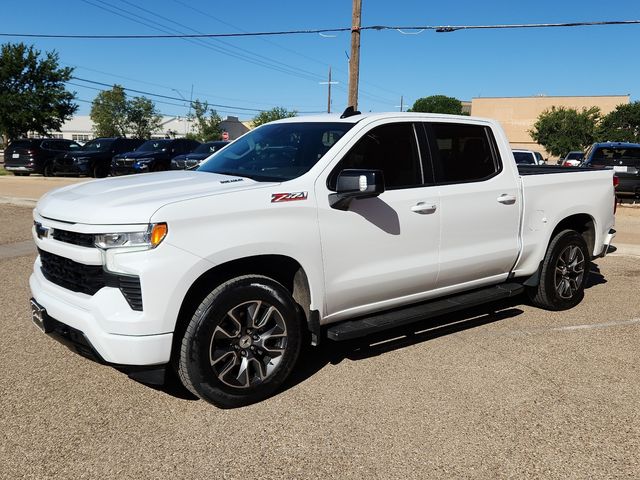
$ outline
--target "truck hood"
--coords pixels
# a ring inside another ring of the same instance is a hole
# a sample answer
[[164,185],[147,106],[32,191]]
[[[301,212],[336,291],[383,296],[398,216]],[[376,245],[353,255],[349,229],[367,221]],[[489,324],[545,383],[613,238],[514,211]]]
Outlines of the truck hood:
[[156,210],[167,204],[200,197],[223,194],[227,192],[268,187],[276,184],[255,181],[248,178],[196,171],[170,171],[103,179],[64,187],[50,192],[41,198],[36,207],[37,212],[44,217],[65,222],[75,223],[109,225],[114,224],[146,224]]

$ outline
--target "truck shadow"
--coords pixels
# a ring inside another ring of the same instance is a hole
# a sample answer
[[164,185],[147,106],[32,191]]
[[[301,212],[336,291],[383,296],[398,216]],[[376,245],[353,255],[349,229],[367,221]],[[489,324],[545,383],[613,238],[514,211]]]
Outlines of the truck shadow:
[[409,325],[392,329],[381,333],[349,341],[337,342],[324,338],[319,347],[307,347],[302,353],[297,365],[292,374],[279,393],[287,390],[308,379],[329,364],[336,365],[346,359],[355,361],[373,357],[452,334],[479,327],[518,316],[524,312],[516,305],[522,305],[523,297],[516,297],[507,300],[468,309],[463,311],[415,322]]

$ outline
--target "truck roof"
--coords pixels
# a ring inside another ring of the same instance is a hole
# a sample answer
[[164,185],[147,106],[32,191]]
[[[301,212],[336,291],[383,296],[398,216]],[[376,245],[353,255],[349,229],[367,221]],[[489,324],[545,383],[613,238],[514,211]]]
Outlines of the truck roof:
[[340,118],[340,114],[327,114],[290,117],[278,120],[272,123],[313,122],[328,122],[351,123],[357,123],[365,119],[372,120],[394,118],[414,118],[417,120],[457,119],[463,121],[467,121],[471,120],[492,123],[497,123],[493,120],[480,117],[474,117],[462,115],[455,115],[435,113],[399,112],[378,112],[374,113],[370,112],[368,113],[361,113],[344,118]]

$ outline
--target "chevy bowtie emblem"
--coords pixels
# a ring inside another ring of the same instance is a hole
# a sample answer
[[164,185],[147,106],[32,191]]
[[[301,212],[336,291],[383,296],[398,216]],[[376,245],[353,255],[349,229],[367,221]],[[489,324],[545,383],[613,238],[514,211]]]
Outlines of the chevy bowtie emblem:
[[47,238],[50,234],[52,229],[45,227],[40,223],[39,222],[35,222],[35,228],[36,234],[39,239]]

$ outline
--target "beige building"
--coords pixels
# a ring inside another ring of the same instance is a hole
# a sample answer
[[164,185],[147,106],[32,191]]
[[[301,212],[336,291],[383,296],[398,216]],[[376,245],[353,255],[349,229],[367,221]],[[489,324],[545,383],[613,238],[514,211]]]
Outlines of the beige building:
[[584,108],[599,107],[604,116],[613,110],[619,105],[630,103],[630,95],[586,96],[549,96],[541,95],[530,97],[493,97],[473,98],[471,104],[471,115],[481,117],[491,118],[499,121],[504,129],[511,144],[512,148],[528,149],[538,151],[546,158],[548,154],[543,147],[534,142],[529,133],[540,114],[553,106],[558,107],[574,108],[579,111]]

